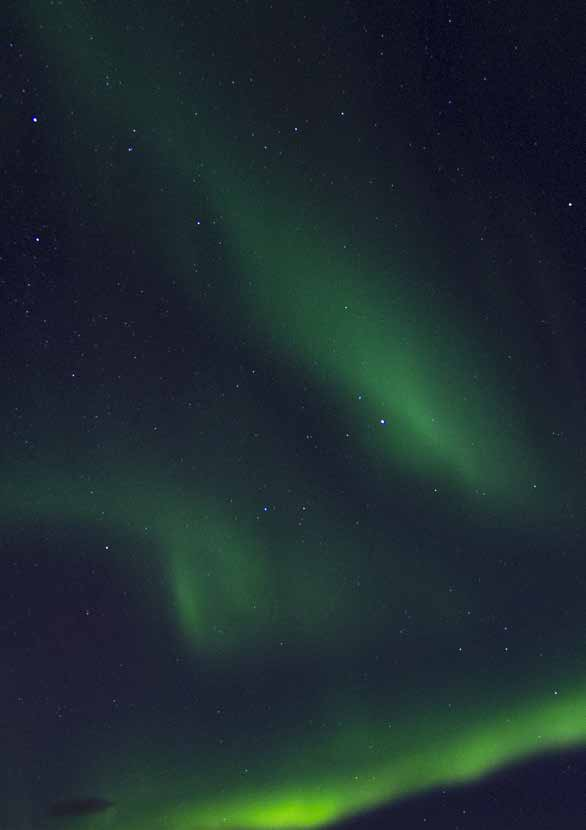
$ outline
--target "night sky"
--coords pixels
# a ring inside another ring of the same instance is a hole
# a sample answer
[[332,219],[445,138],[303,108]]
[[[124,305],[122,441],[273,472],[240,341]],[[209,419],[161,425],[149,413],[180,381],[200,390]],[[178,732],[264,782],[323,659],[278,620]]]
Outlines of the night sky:
[[340,823],[349,828],[561,828],[586,815],[586,536],[585,11],[582,3],[220,0],[17,0],[3,15],[0,67],[0,390],[0,829],[295,830]]

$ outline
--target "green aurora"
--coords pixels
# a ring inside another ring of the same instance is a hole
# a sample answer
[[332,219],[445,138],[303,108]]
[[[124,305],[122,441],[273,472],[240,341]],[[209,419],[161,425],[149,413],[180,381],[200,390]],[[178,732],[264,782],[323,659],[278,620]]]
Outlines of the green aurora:
[[[89,411],[105,396],[116,413],[98,444],[74,428],[76,414],[39,374],[32,396],[44,401],[33,458],[8,445],[2,495],[4,519],[11,526],[72,527],[108,541],[102,556],[121,561],[129,577],[144,582],[142,638],[162,628],[181,655],[181,667],[161,677],[161,711],[144,706],[106,732],[89,726],[64,751],[86,791],[111,797],[116,809],[84,819],[84,826],[119,830],[314,827],[433,786],[471,780],[516,758],[586,740],[584,653],[571,621],[580,617],[579,585],[572,583],[573,544],[562,563],[551,560],[552,538],[582,499],[576,467],[545,439],[549,416],[519,402],[539,398],[528,386],[511,395],[506,354],[515,334],[505,320],[501,343],[444,299],[427,295],[418,276],[426,267],[369,246],[363,255],[345,251],[345,215],[334,195],[329,206],[317,180],[297,180],[283,159],[268,168],[253,143],[233,140],[233,119],[248,118],[260,133],[262,126],[224,89],[211,101],[212,65],[194,67],[194,80],[179,75],[182,33],[153,13],[129,36],[130,9],[108,15],[79,2],[55,5],[34,2],[27,17],[58,85],[57,98],[89,132],[135,134],[149,178],[141,190],[88,167],[89,147],[64,163],[67,176],[84,176],[105,204],[121,203],[108,223],[143,228],[166,265],[159,278],[180,305],[187,303],[259,356],[254,373],[281,372],[280,384],[298,384],[329,413],[320,424],[338,459],[327,474],[316,463],[294,417],[282,419],[259,402],[252,372],[226,371],[226,395],[191,414],[191,380],[170,406],[158,397],[156,376],[137,378],[135,389],[83,389],[78,406]],[[193,201],[222,220],[224,279],[208,302],[201,298],[204,280]],[[174,684],[192,684],[205,705],[174,714]],[[353,513],[346,504],[371,481],[374,507],[368,515]],[[497,564],[504,542],[518,546],[519,567],[504,574]],[[216,21],[204,21],[192,53],[199,54]],[[563,608],[570,617],[545,635],[536,619],[557,620]],[[132,421],[124,400],[143,398],[142,419]],[[518,641],[488,635],[505,619]],[[343,465],[356,471],[354,480],[336,481]],[[266,688],[258,678],[264,665],[272,677]],[[239,699],[247,700],[246,717],[239,715]]]

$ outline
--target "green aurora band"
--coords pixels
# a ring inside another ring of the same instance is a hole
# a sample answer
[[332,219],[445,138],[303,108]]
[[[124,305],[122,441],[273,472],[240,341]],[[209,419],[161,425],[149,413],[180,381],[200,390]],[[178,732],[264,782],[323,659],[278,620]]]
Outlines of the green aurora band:
[[[514,665],[502,654],[464,666],[453,644],[462,633],[462,619],[446,589],[454,572],[470,573],[476,565],[432,542],[424,555],[409,523],[390,539],[347,518],[342,503],[290,449],[296,425],[286,423],[279,435],[269,415],[259,411],[252,391],[242,390],[237,401],[244,434],[261,433],[258,454],[239,448],[218,407],[194,418],[191,433],[183,428],[185,467],[172,467],[162,444],[145,449],[146,427],[112,429],[111,441],[98,452],[70,434],[65,410],[42,428],[35,462],[25,462],[14,449],[2,490],[4,519],[15,525],[38,521],[104,530],[147,549],[155,577],[148,614],[177,630],[187,654],[228,689],[252,661],[289,666],[280,691],[290,710],[282,730],[270,731],[262,707],[243,730],[236,713],[226,716],[218,734],[207,734],[176,750],[169,746],[163,722],[148,734],[139,716],[114,736],[102,736],[85,773],[88,788],[115,800],[116,810],[85,819],[87,828],[153,829],[314,827],[433,786],[472,779],[516,758],[586,740],[586,681],[578,652],[557,666],[543,666],[536,656]],[[162,127],[143,142],[151,157],[153,191],[171,181],[179,196],[175,214],[165,222],[163,205],[153,223],[178,291],[198,300],[201,288],[193,275],[194,241],[180,224],[190,214],[188,183],[196,181],[229,233],[227,256],[240,281],[227,284],[217,318],[228,313],[255,349],[268,351],[330,401],[335,420],[352,434],[363,464],[404,482],[428,482],[431,495],[422,512],[467,527],[473,539],[475,527],[533,528],[547,538],[549,523],[567,505],[571,484],[540,450],[539,435],[515,418],[516,402],[499,395],[500,376],[486,343],[474,342],[447,306],[422,304],[408,280],[406,264],[393,269],[373,252],[369,261],[340,254],[344,237],[334,210],[325,220],[285,172],[264,175],[261,164],[230,140],[218,108],[199,98],[196,118],[178,85],[171,48],[154,39],[155,21],[149,53],[164,53],[159,65],[148,66],[124,31],[91,16],[87,5],[32,3],[30,17],[62,83],[62,101],[74,100],[81,116],[146,135],[154,119]],[[366,692],[343,666],[346,651],[361,648],[374,658],[389,646],[406,604],[421,621],[421,637],[409,676],[376,681]],[[309,507],[300,520],[298,508],[259,514],[258,482],[271,480],[270,503],[285,504],[293,492]],[[474,599],[475,607],[492,608],[491,591],[501,591],[505,614],[515,615],[515,584],[503,586],[489,583]],[[286,679],[315,671],[314,693],[296,709],[295,692]],[[84,89],[93,89],[103,108],[84,113]],[[565,582],[553,580],[550,607],[563,603]],[[106,71],[123,80],[107,93],[97,86]],[[238,468],[216,468],[217,446]],[[433,665],[432,691],[422,694],[428,665]],[[472,388],[469,379],[480,365],[483,382]]]

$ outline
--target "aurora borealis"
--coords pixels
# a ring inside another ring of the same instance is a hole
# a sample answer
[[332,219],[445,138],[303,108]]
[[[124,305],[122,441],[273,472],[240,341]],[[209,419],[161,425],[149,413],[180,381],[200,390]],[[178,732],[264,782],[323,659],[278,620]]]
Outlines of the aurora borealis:
[[553,23],[508,8],[498,17],[476,4],[409,8],[382,3],[173,2],[169,4],[28,0],[9,9],[8,77],[13,91],[3,143],[6,219],[3,272],[2,584],[5,588],[0,633],[5,665],[2,703],[7,829],[43,827],[43,804],[112,803],[112,808],[71,819],[77,827],[119,830],[192,830],[321,827],[435,788],[473,781],[510,763],[586,744],[583,289],[583,177],[576,175],[581,117],[567,81],[579,75],[578,14],[563,10]]

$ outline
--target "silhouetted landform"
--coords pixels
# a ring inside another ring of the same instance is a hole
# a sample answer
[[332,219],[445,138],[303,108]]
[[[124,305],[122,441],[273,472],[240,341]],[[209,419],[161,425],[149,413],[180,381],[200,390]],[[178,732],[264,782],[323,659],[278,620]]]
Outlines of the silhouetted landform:
[[456,787],[439,789],[426,794],[406,799],[387,807],[383,807],[336,824],[334,830],[446,830],[586,830],[586,749],[553,753],[505,768],[475,783]]
[[106,799],[95,797],[88,797],[57,801],[53,803],[48,810],[48,816],[52,818],[71,818],[88,815],[104,811],[113,806],[113,802]]

